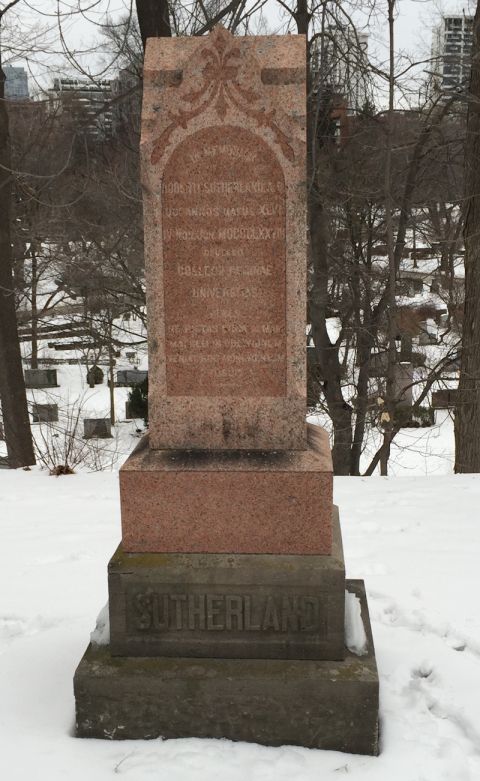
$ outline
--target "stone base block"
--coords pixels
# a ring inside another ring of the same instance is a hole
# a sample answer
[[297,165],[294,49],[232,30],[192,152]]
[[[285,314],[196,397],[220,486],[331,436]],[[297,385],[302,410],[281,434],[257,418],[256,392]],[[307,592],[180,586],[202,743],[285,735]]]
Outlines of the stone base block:
[[120,469],[120,484],[123,550],[127,552],[247,553],[298,554],[330,554],[332,547],[332,466],[327,433],[318,427],[309,426],[309,448],[303,451],[183,451],[150,449],[146,436]]
[[369,654],[360,657],[347,653],[343,661],[328,661],[241,659],[202,659],[143,657],[113,657],[109,648],[89,646],[75,673],[74,684],[76,703],[76,734],[80,737],[116,739],[180,738],[187,737],[224,738],[276,746],[287,744],[364,754],[378,754],[378,679],[363,582],[347,581],[347,588],[361,596],[363,619],[369,642]]
[[344,657],[344,610],[345,570],[338,511],[335,506],[333,514],[333,547],[331,556],[315,556],[256,554],[125,553],[120,545],[109,563],[110,650],[113,654],[137,656],[177,656],[243,658],[340,659]]

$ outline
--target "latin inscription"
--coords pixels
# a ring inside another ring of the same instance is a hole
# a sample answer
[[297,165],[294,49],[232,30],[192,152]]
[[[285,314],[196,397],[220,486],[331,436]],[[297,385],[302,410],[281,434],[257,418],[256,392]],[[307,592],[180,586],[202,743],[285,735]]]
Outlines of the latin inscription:
[[192,135],[177,146],[166,166],[162,182],[162,226],[164,279],[166,376],[168,396],[283,396],[286,392],[286,315],[285,180],[277,158],[262,139],[239,127],[210,127]]
[[327,628],[326,624],[325,601],[316,596],[282,595],[259,596],[250,594],[164,593],[150,590],[143,592],[129,594],[129,632],[161,633],[169,631],[195,631],[271,632],[280,633],[295,632],[326,635]]

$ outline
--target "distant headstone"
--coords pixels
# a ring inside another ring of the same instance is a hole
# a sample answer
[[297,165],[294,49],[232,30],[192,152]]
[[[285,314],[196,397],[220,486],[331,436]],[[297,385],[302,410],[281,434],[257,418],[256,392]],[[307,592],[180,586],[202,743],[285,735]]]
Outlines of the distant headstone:
[[118,370],[117,372],[116,387],[128,387],[140,384],[145,381],[148,377],[148,371],[144,371],[135,369],[127,369],[123,370]]
[[97,365],[96,365],[87,370],[87,382],[89,386],[93,386],[98,384],[102,384],[104,379],[104,373],[102,369]]
[[96,418],[84,418],[84,439],[97,438],[112,438],[111,427],[111,423],[109,419],[103,418],[98,419]]
[[57,378],[57,369],[48,369],[43,368],[39,369],[24,369],[25,383],[25,387],[29,389],[37,389],[58,387]]
[[139,411],[135,409],[135,404],[127,400],[125,403],[125,420],[143,419],[143,415]]
[[448,409],[456,407],[458,396],[458,389],[441,389],[432,393],[432,407],[435,409]]
[[397,406],[403,408],[412,406],[413,400],[413,365],[409,362],[402,362],[395,365],[394,386],[394,395],[397,402]]
[[46,404],[34,403],[32,407],[32,417],[33,423],[56,422],[58,421],[58,404]]

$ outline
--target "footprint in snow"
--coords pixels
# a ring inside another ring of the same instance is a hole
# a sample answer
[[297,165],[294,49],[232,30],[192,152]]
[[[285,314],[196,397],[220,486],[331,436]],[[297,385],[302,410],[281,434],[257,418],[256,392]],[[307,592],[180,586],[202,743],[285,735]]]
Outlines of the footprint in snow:
[[40,616],[30,619],[26,619],[16,616],[0,616],[0,645],[5,647],[13,641],[22,637],[31,636],[58,626],[61,620],[55,619],[50,619]]

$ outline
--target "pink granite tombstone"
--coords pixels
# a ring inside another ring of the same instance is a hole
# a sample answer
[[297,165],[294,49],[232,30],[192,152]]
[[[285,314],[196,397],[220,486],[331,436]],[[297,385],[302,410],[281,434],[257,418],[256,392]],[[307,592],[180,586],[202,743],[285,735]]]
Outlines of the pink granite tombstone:
[[150,39],[145,60],[141,148],[144,197],[149,347],[149,439],[130,458],[121,470],[123,545],[126,551],[274,553],[330,553],[332,541],[332,473],[328,439],[320,429],[307,435],[305,361],[306,264],[305,161],[305,45],[302,36],[236,38],[219,26],[207,38]]
[[305,131],[305,88],[304,43],[302,38],[250,37],[238,39],[219,26],[207,39],[158,39],[149,41],[145,62],[143,115],[141,140],[149,326],[150,440],[151,448],[262,449],[305,449],[305,322],[306,300]]
[[[100,738],[210,737],[376,754],[378,746],[378,681],[363,583],[346,580],[338,512],[332,503],[332,468],[328,438],[321,428],[306,425],[305,338],[306,238],[305,199],[305,40],[303,36],[235,37],[218,27],[206,37],[149,39],[146,49],[142,127],[142,174],[145,193],[145,230],[149,327],[149,437],[145,437],[120,470],[122,541],[108,565],[110,641],[107,648],[90,644],[75,673],[76,735]],[[365,621],[367,653],[359,659],[345,648],[345,590]]]

